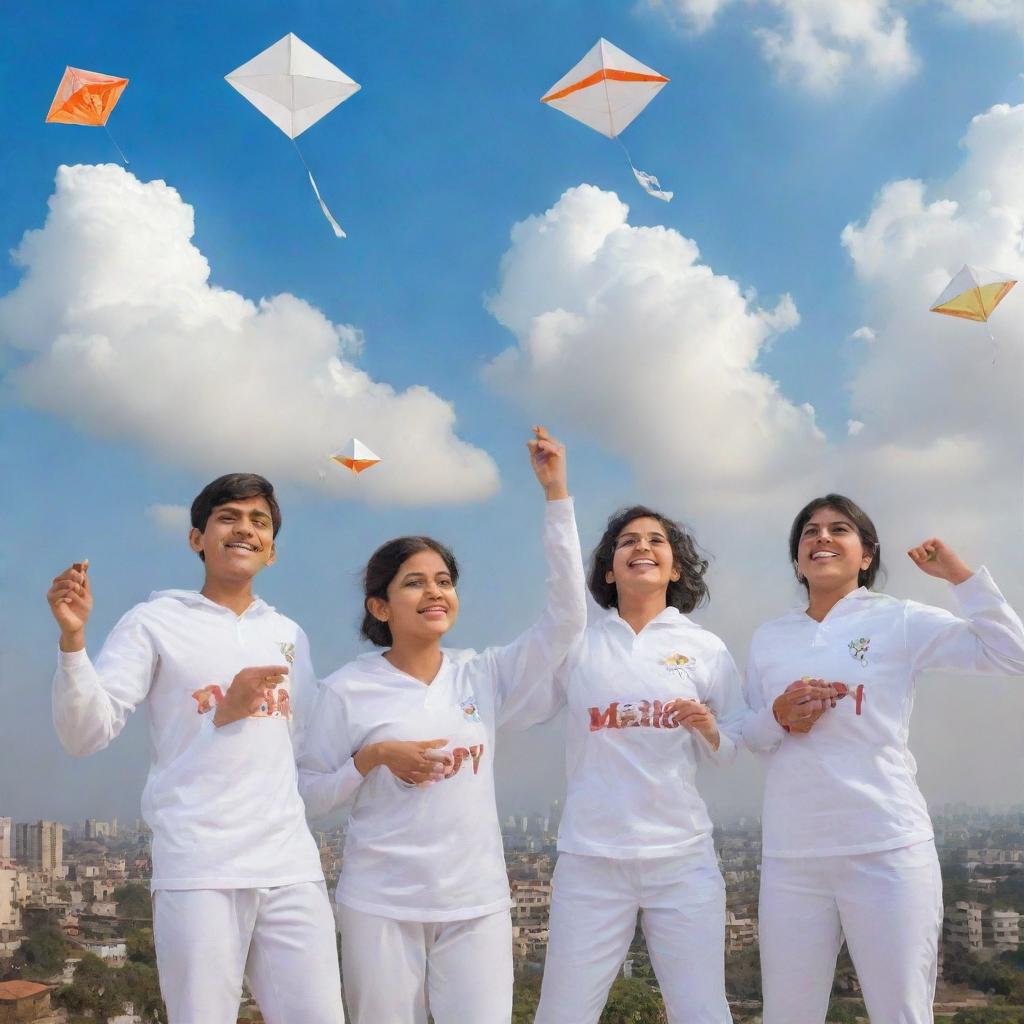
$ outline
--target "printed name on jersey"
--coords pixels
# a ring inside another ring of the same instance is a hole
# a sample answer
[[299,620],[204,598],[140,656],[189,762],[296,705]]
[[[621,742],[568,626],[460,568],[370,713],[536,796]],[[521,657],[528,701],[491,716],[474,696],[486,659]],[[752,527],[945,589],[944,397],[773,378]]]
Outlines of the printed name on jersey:
[[851,657],[863,664],[867,664],[866,658],[870,644],[870,638],[864,637],[860,637],[849,642],[848,647]]
[[483,744],[467,747],[457,747],[452,750],[452,763],[445,769],[444,778],[448,779],[457,774],[467,758],[471,759],[474,775],[478,774],[479,766],[485,749]]
[[458,705],[466,719],[476,722],[480,722],[481,720],[475,700],[474,696],[471,694],[466,700],[459,702]]
[[606,708],[592,707],[588,709],[591,732],[607,729],[620,729],[633,727],[670,729],[679,727],[681,723],[679,716],[684,700],[678,698],[665,702],[658,700],[642,700],[638,702],[627,702],[613,701]]
[[678,652],[674,652],[665,657],[662,662],[665,668],[670,672],[679,676],[685,675],[695,664],[695,659],[691,657]]
[[[257,710],[248,717],[291,718],[290,697],[288,690],[282,687],[266,689]],[[191,695],[197,704],[197,713],[203,715],[214,709],[224,700],[225,694],[219,685],[213,684],[194,691]]]

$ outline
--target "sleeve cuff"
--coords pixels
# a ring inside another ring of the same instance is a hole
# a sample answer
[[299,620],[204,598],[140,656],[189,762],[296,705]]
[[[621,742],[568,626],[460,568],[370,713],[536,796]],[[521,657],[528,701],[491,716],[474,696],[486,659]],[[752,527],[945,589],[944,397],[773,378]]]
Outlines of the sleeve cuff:
[[545,517],[546,521],[557,522],[565,522],[574,518],[574,506],[573,499],[571,496],[564,499],[547,500],[545,503]]
[[786,734],[785,730],[776,720],[771,707],[766,707],[751,713],[744,724],[742,732],[744,740],[749,749],[756,751],[770,750],[779,744]]
[[973,575],[959,584],[952,585],[951,589],[961,609],[969,615],[972,611],[980,610],[1005,603],[1005,599],[986,567],[982,565]]
[[72,669],[84,666],[89,663],[89,658],[87,648],[83,648],[77,651],[70,652],[66,652],[61,649],[58,644],[57,651],[58,657],[57,659],[58,667],[62,669]]

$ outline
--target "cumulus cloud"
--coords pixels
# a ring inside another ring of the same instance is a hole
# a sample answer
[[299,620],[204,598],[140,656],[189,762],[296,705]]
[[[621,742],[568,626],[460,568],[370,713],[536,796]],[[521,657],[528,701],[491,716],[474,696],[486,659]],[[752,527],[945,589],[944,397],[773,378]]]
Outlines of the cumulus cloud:
[[657,12],[666,17],[671,23],[697,33],[705,32],[712,26],[720,11],[736,0],[637,0],[636,9]]
[[145,511],[150,521],[162,531],[182,537],[188,530],[191,524],[190,509],[182,505],[166,504],[155,504],[147,507]]
[[952,12],[970,21],[982,24],[1005,24],[1024,32],[1024,6],[1017,0],[941,0],[942,4]]
[[[358,328],[331,322],[320,310],[292,294],[281,294],[255,301],[211,283],[210,266],[193,241],[193,209],[164,181],[142,182],[120,167],[107,165],[60,167],[44,227],[26,233],[12,256],[23,275],[15,289],[0,300],[0,340],[19,351],[9,378],[24,403],[73,421],[76,426],[101,436],[129,437],[160,459],[210,474],[245,465],[278,480],[289,480],[376,502],[408,504],[457,503],[485,498],[497,489],[497,470],[489,455],[456,436],[454,406],[422,385],[399,391],[361,371],[355,361],[363,340]],[[340,470],[319,480],[327,456],[355,435],[384,457],[384,465],[357,480]]]
[[791,480],[794,465],[812,472],[825,442],[810,407],[791,403],[756,363],[771,337],[796,325],[800,315],[788,294],[771,307],[762,307],[734,281],[700,262],[697,244],[672,229],[630,226],[627,207],[613,194],[584,184],[566,192],[551,209],[516,225],[501,264],[498,288],[489,301],[490,312],[515,335],[516,343],[491,362],[485,373],[492,386],[514,397],[535,412],[557,405],[560,415],[630,462],[642,487],[662,494],[685,492],[690,506],[727,508],[758,490],[768,499],[782,475]]

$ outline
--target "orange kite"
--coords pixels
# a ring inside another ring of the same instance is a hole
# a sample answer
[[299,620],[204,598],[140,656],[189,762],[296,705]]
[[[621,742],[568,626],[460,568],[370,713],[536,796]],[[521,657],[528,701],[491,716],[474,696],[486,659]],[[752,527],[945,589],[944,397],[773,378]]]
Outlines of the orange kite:
[[104,127],[129,80],[125,78],[106,75],[68,66],[57,90],[46,118],[46,123],[62,123]]

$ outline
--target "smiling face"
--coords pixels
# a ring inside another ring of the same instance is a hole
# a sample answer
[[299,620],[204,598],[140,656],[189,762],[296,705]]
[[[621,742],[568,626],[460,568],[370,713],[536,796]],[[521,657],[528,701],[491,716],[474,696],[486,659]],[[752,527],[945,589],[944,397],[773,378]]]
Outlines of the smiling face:
[[810,591],[821,590],[850,592],[858,588],[860,573],[869,567],[874,556],[873,550],[866,548],[856,527],[850,518],[830,505],[817,510],[806,522],[800,534],[797,553],[797,571],[805,580]]
[[439,639],[455,624],[459,607],[459,601],[449,568],[438,552],[428,549],[414,554],[404,561],[388,586],[386,599],[367,598],[367,608],[372,615],[389,626],[394,644]]
[[262,496],[234,500],[214,507],[203,530],[192,528],[189,534],[190,547],[203,558],[208,579],[239,580],[250,579],[263,568],[273,563],[276,556],[273,535],[273,520],[268,502]]
[[606,582],[615,584],[620,596],[658,590],[665,591],[670,582],[680,578],[680,569],[674,564],[673,553],[665,529],[659,520],[651,517],[640,517],[627,523],[616,537],[611,568],[605,574]]

